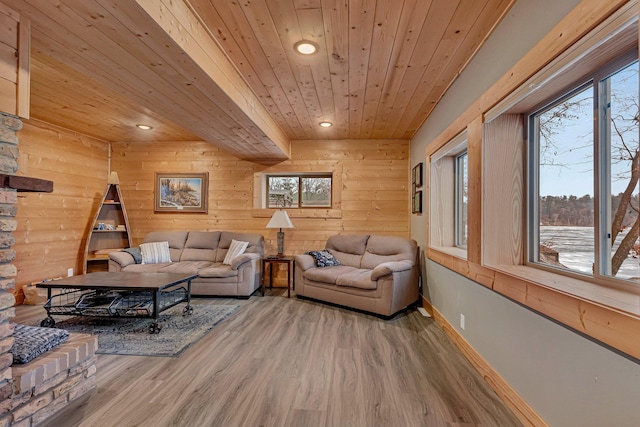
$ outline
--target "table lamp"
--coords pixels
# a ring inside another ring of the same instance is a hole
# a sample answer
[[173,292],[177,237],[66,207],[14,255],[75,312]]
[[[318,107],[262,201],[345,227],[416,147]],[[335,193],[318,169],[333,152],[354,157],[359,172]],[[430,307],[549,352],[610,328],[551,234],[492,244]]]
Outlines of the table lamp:
[[281,230],[284,228],[295,228],[288,216],[287,212],[282,210],[278,210],[273,213],[273,215],[265,228],[278,228],[279,230],[277,233],[277,244],[278,256],[282,258],[284,250],[284,232]]

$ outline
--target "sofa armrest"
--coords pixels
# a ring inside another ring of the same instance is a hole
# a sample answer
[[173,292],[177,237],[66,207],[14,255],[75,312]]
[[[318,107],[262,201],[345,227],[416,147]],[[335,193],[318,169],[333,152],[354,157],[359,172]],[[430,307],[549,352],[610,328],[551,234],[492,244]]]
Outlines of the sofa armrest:
[[317,267],[316,266],[315,261],[313,257],[309,255],[305,254],[299,254],[301,255],[296,255],[295,258],[296,268],[301,270],[299,271],[305,271],[311,268]]
[[135,264],[135,260],[133,256],[127,252],[121,251],[116,252],[110,252],[109,257],[110,263],[112,262],[118,265],[121,269],[131,264]]
[[371,280],[376,281],[380,278],[393,273],[396,272],[411,270],[413,266],[413,263],[407,260],[403,260],[401,261],[395,261],[385,262],[380,264],[373,269],[371,273]]
[[252,260],[256,260],[260,258],[260,254],[256,253],[243,253],[243,254],[236,256],[231,262],[231,268],[234,270],[238,270],[242,264],[252,261]]

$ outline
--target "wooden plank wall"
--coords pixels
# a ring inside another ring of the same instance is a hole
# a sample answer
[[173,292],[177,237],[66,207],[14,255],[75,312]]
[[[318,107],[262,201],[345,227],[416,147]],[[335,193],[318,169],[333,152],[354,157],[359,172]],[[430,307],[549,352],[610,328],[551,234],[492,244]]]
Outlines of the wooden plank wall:
[[18,48],[18,32],[19,24],[16,16],[11,16],[10,11],[5,10],[4,6],[0,5],[0,41],[0,80],[0,111],[10,112],[12,114],[16,112],[16,100],[18,60],[17,56]]
[[18,132],[20,156],[18,160],[18,174],[54,181],[54,193],[19,193],[17,217],[16,243],[13,247],[16,251],[15,265],[18,269],[15,292],[17,302],[21,303],[23,295],[20,290],[23,285],[48,278],[67,276],[67,268],[73,268],[76,275],[81,269],[82,251],[90,222],[103,194],[108,176],[108,143],[34,120],[24,120],[24,127]]
[[[264,229],[271,212],[254,206],[254,181],[257,173],[284,170],[340,170],[340,177],[336,181],[340,201],[338,209],[291,212],[296,229],[286,231],[285,252],[291,254],[323,247],[327,237],[339,233],[370,233],[409,236],[409,207],[408,193],[409,147],[408,140],[293,141],[292,160],[268,167],[241,160],[205,142],[112,143],[110,154],[109,143],[34,120],[25,120],[23,129],[18,133],[20,142],[19,175],[53,180],[54,193],[19,193],[16,238],[16,265],[18,269],[15,294],[19,304],[23,298],[21,287],[31,282],[67,275],[67,268],[73,268],[76,274],[81,268],[81,256],[90,223],[102,197],[108,176],[109,166],[118,173],[135,244],[139,244],[147,233],[154,230],[229,230],[261,233],[266,237],[268,253],[275,253],[275,230]],[[209,214],[153,213],[154,172],[198,172],[209,171]]]
[[17,12],[0,3],[0,111],[29,119],[30,55],[30,37],[31,29],[29,20],[21,17]]
[[[344,141],[293,141],[291,160],[269,167],[241,160],[205,142],[112,143],[111,170],[117,171],[131,227],[134,244],[139,244],[148,232],[156,230],[232,230],[259,233],[265,236],[268,253],[276,253],[276,230],[265,229],[272,212],[254,205],[254,184],[256,174],[280,171],[341,171],[337,181],[340,202],[337,209],[325,210],[289,211],[296,228],[285,232],[285,254],[292,254],[323,247],[328,236],[340,233],[372,233],[405,236],[409,236],[409,206],[408,193],[409,147],[408,140],[348,140]],[[209,171],[209,214],[181,213],[153,213],[154,172],[202,172]]]

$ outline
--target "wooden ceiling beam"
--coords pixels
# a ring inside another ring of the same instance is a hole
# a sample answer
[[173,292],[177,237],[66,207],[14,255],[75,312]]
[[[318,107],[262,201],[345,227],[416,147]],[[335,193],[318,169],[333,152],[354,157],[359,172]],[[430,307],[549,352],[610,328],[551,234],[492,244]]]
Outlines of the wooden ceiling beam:
[[[240,126],[248,129],[258,135],[257,141],[265,146],[273,145],[269,151],[274,154],[265,160],[283,160],[290,157],[290,141],[271,117],[260,101],[219,46],[189,7],[183,1],[157,0],[133,0],[146,12],[173,42],[183,50],[184,55],[178,58],[174,55],[167,55],[164,59],[171,64],[192,63],[200,70],[193,70],[195,75],[202,79],[198,82],[205,85],[212,103],[225,102],[228,113],[234,115]],[[251,152],[244,152],[242,157],[246,159],[261,160],[253,157]],[[254,144],[254,149],[260,148]]]
[[241,29],[249,26],[247,19],[239,4],[231,4],[226,8],[216,9],[212,4],[217,0],[201,1],[194,1],[186,0],[189,5],[205,27],[209,28],[211,32],[218,35],[217,39],[218,43],[228,55],[236,58],[233,62],[264,105],[287,135],[293,135],[295,139],[304,139],[305,135],[304,129],[295,115],[295,111],[286,100],[286,95],[278,80],[277,76],[264,55],[263,49],[256,37],[249,37]]
[[262,163],[286,160],[290,154],[290,144],[288,139],[213,39],[183,2],[163,2],[140,0],[62,0],[56,3],[43,3],[36,0],[2,0],[32,19],[34,38],[43,53],[52,56],[127,98],[132,100],[200,137],[244,159]]

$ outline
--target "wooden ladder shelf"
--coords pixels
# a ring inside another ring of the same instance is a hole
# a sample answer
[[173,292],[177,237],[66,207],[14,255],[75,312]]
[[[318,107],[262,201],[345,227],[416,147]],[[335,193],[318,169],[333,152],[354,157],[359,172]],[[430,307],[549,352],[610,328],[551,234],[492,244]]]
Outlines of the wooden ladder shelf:
[[125,207],[120,190],[119,184],[109,183],[89,230],[84,253],[83,274],[90,272],[108,270],[108,253],[133,246],[132,245],[130,229]]

